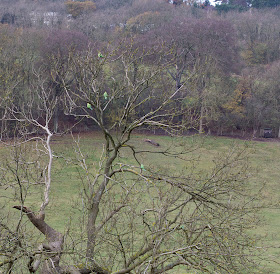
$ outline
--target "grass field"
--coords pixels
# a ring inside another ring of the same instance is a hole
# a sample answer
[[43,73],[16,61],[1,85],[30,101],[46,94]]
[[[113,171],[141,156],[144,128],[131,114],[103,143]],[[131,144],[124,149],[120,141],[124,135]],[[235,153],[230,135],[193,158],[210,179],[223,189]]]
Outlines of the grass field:
[[[256,191],[265,185],[261,192],[263,201],[268,204],[277,204],[280,197],[279,170],[280,142],[259,142],[239,140],[237,139],[193,136],[185,138],[186,146],[190,151],[189,158],[194,160],[189,163],[196,165],[196,169],[202,172],[209,169],[213,164],[213,159],[236,147],[247,147],[248,158],[251,168],[250,178],[247,183]],[[72,136],[66,136],[62,137],[55,137],[52,146],[56,155],[61,156],[54,162],[53,178],[50,205],[48,209],[46,222],[64,234],[67,223],[76,223],[81,209],[78,205],[80,201],[81,184],[79,172],[79,167],[65,164],[65,159],[69,159],[75,156]],[[267,247],[277,247],[275,248],[268,248],[267,251],[271,256],[280,257],[279,247],[280,245],[280,209],[276,207],[269,207],[261,211],[262,221],[254,232],[262,238],[263,244]],[[102,151],[102,136],[98,133],[88,133],[80,136],[80,146],[81,150],[88,160],[93,170],[98,170],[94,163],[97,162]],[[160,144],[160,148],[154,147],[142,140],[148,136],[138,135],[134,136],[130,142],[132,146],[155,150],[169,147],[173,144],[176,144],[176,139],[165,136],[149,136],[151,138]],[[166,161],[164,157],[160,157],[156,154],[149,154],[149,156],[142,156],[141,161],[147,166],[153,166],[158,165],[162,168],[168,168],[175,171],[182,169],[181,162],[175,159],[172,163]],[[26,205],[37,210],[40,205],[40,195],[34,194],[36,189],[32,187],[28,190],[31,195],[26,199]],[[269,273],[280,273],[280,267],[277,263],[270,262],[265,266],[269,267]],[[130,161],[125,151],[121,156],[123,161]],[[0,198],[1,204],[3,202],[13,205],[14,202]],[[10,214],[14,214],[12,210]],[[56,214],[52,214],[55,210]]]

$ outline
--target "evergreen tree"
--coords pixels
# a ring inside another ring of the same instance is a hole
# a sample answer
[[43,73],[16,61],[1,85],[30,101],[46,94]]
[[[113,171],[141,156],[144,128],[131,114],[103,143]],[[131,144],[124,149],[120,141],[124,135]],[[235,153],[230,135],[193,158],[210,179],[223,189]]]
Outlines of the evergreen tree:
[[253,0],[251,1],[252,7],[257,8],[272,8],[276,7],[280,5],[280,0]]

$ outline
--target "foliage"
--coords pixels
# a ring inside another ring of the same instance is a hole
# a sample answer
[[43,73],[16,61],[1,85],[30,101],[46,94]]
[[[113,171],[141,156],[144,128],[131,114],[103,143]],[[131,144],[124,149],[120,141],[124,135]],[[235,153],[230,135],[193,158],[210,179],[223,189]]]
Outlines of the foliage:
[[278,0],[252,0],[251,5],[252,3],[252,7],[257,8],[272,8],[276,7],[280,5],[280,1]]
[[233,10],[244,11],[248,9],[249,7],[256,8],[274,8],[280,5],[280,1],[278,0],[227,0],[229,1],[224,1],[220,4],[216,4],[215,8],[219,13],[233,11]]
[[135,17],[129,19],[126,24],[127,29],[132,32],[136,33],[143,33],[147,32],[156,27],[155,24],[158,23],[159,23],[160,13],[158,12],[148,12],[150,11],[146,12],[142,13],[144,14],[140,14]]
[[247,50],[242,53],[243,55],[244,60],[250,65],[260,64],[264,64],[267,60],[267,54],[268,48],[266,44],[264,43],[254,43],[253,45],[249,45]]
[[240,79],[238,84],[236,88],[233,93],[232,99],[224,105],[224,108],[228,111],[232,113],[236,114],[242,117],[244,117],[244,116],[246,112],[246,100],[251,96],[252,90],[249,80],[245,78],[246,79]]
[[79,16],[84,13],[88,13],[96,10],[96,4],[91,1],[72,1],[70,0],[65,2],[66,7],[69,14],[71,14],[73,18],[77,18]]

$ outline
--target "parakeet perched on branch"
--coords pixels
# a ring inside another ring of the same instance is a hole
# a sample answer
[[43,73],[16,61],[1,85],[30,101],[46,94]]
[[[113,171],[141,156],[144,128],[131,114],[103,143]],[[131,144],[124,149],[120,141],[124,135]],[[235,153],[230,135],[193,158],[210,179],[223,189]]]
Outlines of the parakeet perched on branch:
[[145,168],[143,164],[142,163],[140,167],[141,169],[141,170],[145,171]]
[[87,103],[87,108],[89,108],[90,110],[94,110],[93,109],[90,103]]
[[103,95],[106,101],[108,98],[108,93],[105,91]]
[[102,56],[101,52],[98,52],[98,56],[99,58],[103,58],[103,54]]

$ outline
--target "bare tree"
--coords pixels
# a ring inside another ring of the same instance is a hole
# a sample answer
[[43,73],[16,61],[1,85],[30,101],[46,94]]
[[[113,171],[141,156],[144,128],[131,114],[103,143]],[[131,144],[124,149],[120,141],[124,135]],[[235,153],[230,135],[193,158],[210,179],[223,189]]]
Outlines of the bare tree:
[[[244,151],[234,149],[214,163],[211,172],[199,172],[192,168],[195,164],[189,155],[194,148],[185,144],[179,136],[192,122],[187,110],[176,102],[181,87],[175,90],[170,82],[162,80],[166,70],[173,62],[173,58],[162,58],[171,52],[162,51],[160,47],[147,50],[135,48],[132,43],[124,43],[115,49],[110,45],[106,48],[85,51],[69,57],[68,76],[62,79],[65,113],[79,119],[88,119],[94,122],[102,132],[104,143],[96,169],[76,140],[77,163],[83,172],[80,172],[82,195],[86,211],[86,226],[85,235],[81,232],[85,247],[76,245],[69,256],[73,261],[73,267],[70,262],[64,267],[60,265],[61,255],[67,256],[67,244],[63,249],[63,234],[52,228],[44,220],[45,210],[49,202],[50,187],[52,180],[53,153],[50,142],[52,135],[50,124],[58,98],[54,96],[42,77],[37,72],[36,93],[30,90],[28,104],[15,107],[12,103],[8,106],[6,119],[14,120],[21,126],[19,132],[25,136],[30,129],[39,128],[44,137],[36,135],[35,139],[40,139],[47,157],[44,161],[43,178],[45,189],[42,203],[38,215],[23,203],[14,207],[27,216],[32,224],[45,235],[49,244],[43,244],[28,262],[30,272],[34,272],[44,261],[41,273],[164,273],[178,267],[189,270],[195,269],[206,272],[241,272],[250,266],[255,256],[252,240],[246,232],[255,222],[254,209],[248,205],[256,199],[246,195],[246,164],[242,158]],[[152,147],[132,143],[133,132],[140,128],[155,128],[160,129],[173,136],[175,147],[162,146]],[[166,161],[184,162],[185,170],[174,170],[162,167],[156,163],[148,166],[145,161],[151,155],[166,157]],[[35,151],[41,151],[41,147],[36,146]],[[69,76],[74,80],[69,84]],[[182,118],[188,116],[188,121]]]
[[[15,141],[12,146],[17,147],[31,140],[41,143],[41,146],[36,146],[34,152],[38,154],[44,154],[48,157],[42,169],[35,168],[35,173],[38,172],[41,176],[40,180],[33,182],[43,184],[45,188],[42,202],[38,214],[36,214],[29,208],[24,205],[24,198],[20,199],[21,204],[14,207],[27,215],[32,224],[47,237],[48,244],[40,245],[38,253],[45,251],[50,252],[55,252],[55,254],[51,253],[49,260],[42,269],[42,273],[52,273],[51,269],[59,267],[59,259],[63,241],[63,235],[46,224],[44,220],[45,216],[45,210],[49,203],[49,196],[51,184],[51,177],[53,161],[53,153],[50,143],[52,135],[50,123],[53,118],[54,112],[57,102],[57,97],[53,95],[53,91],[48,86],[48,81],[41,75],[45,74],[40,70],[37,72],[34,71],[34,80],[30,85],[29,89],[25,90],[23,95],[25,100],[18,100],[12,97],[18,94],[12,94],[6,106],[6,112],[3,120],[10,122],[14,122],[16,126],[15,133]],[[18,157],[14,157],[14,161],[18,163],[17,168],[13,172],[14,168],[9,168],[17,181],[20,187],[24,186],[27,178],[29,178],[29,168],[26,169],[26,179],[19,175],[21,169],[25,169],[23,163],[28,167],[28,163],[22,160]],[[30,255],[29,268],[30,272],[35,272],[38,268],[40,264],[40,260]],[[26,181],[29,183],[30,178]],[[30,164],[34,164],[33,160]]]
[[199,133],[203,133],[204,127],[208,118],[215,107],[208,98],[213,96],[209,91],[215,80],[223,77],[233,71],[238,64],[238,60],[236,48],[236,44],[234,40],[235,32],[232,26],[225,20],[214,18],[183,20],[179,16],[153,32],[147,34],[147,40],[154,41],[157,36],[175,53],[175,61],[172,66],[168,67],[167,71],[169,75],[174,82],[174,89],[180,89],[180,95],[187,101],[192,98],[196,102],[195,106],[200,117]]

